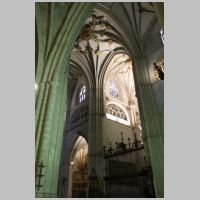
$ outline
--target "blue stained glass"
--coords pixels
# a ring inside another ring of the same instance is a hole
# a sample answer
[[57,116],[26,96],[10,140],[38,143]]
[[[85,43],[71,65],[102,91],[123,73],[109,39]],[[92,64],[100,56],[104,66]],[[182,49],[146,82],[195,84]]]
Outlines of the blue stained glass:
[[80,104],[84,99],[85,101],[86,95],[86,88],[87,87],[83,86],[80,91],[79,96],[79,100]]

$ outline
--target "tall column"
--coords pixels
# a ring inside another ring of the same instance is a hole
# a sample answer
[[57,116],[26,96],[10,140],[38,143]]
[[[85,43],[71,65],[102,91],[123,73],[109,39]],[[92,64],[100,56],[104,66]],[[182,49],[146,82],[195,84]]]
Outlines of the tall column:
[[36,2],[36,19],[38,39],[38,60],[36,63],[36,81],[39,87],[36,93],[36,101],[35,110],[36,116],[35,121],[36,131],[35,129],[36,139],[36,150],[35,181],[36,187],[35,191],[36,197],[57,197],[58,179],[62,139],[64,126],[64,114],[66,110],[67,92],[68,64],[71,48],[72,48],[80,30],[87,17],[90,13],[94,5],[90,3],[44,3]]
[[143,139],[145,148],[145,152],[148,156],[150,160],[151,165],[153,174],[153,179],[156,195],[156,197],[160,198],[164,197],[164,150],[163,131],[163,127],[162,129],[163,124],[161,123],[159,111],[156,104],[154,95],[148,74],[147,69],[146,63],[144,58],[134,58],[135,65],[134,63],[133,71],[137,74],[135,74],[136,86],[136,92],[138,97],[138,101],[140,109],[141,119],[143,130]]
[[102,102],[101,97],[103,93],[101,88],[96,88],[91,88],[90,91],[90,101],[89,122],[89,130],[88,143],[88,147],[89,175],[90,177],[94,177],[94,173],[96,176],[96,180],[92,181],[89,177],[89,197],[100,197],[103,193],[103,188],[104,166],[103,149],[102,124],[103,118],[103,114],[101,110],[101,106]]
[[[52,126],[55,115],[55,113],[56,101],[58,96],[59,84],[55,82],[52,82],[46,86],[46,90],[50,91],[49,92],[48,99],[46,105],[46,111],[44,115],[44,121],[42,124],[41,132],[40,134],[40,138],[35,141],[37,141],[36,146],[37,146],[36,159],[36,196],[39,197],[48,196],[52,197],[56,197],[56,194],[54,194],[45,188],[49,187],[47,188],[51,189],[51,183],[53,182],[49,182],[47,179],[49,178],[48,175],[49,168],[52,167],[53,160],[53,155],[49,153],[49,147],[52,141],[51,136],[52,138],[54,133],[55,134],[56,133],[51,130],[55,127]],[[42,171],[40,171],[39,164],[43,163],[44,167]],[[55,147],[51,147],[54,149],[55,151]],[[42,193],[41,195],[41,191],[42,189]],[[42,175],[42,177],[39,176]]]

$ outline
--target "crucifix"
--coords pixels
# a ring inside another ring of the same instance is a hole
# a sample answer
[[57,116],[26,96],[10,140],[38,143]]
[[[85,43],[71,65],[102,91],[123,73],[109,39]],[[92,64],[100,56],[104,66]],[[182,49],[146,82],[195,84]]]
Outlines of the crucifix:
[[41,163],[37,166],[39,169],[39,174],[35,176],[39,178],[38,183],[35,187],[36,187],[38,191],[40,188],[41,187],[44,185],[41,185],[41,179],[44,175],[42,173],[42,168],[46,167],[45,166],[44,164],[43,166],[43,161],[41,161]]

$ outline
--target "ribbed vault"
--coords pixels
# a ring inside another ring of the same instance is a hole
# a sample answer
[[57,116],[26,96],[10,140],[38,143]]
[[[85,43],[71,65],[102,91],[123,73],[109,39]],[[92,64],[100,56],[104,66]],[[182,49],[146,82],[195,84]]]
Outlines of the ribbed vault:
[[[144,47],[148,47],[148,38],[152,39],[152,35],[154,35],[155,27],[158,29],[160,27],[154,25],[158,23],[156,15],[155,9],[152,3],[146,3],[140,2],[136,3],[128,2],[124,3],[97,3],[91,14],[87,19],[78,37],[72,50],[71,57],[71,61],[74,65],[78,65],[85,70],[88,75],[93,79],[94,83],[98,80],[101,75],[103,66],[106,65],[107,60],[115,54],[119,52],[123,52],[133,57],[137,57],[143,55],[147,50],[143,50]],[[159,45],[157,42],[155,45]]]

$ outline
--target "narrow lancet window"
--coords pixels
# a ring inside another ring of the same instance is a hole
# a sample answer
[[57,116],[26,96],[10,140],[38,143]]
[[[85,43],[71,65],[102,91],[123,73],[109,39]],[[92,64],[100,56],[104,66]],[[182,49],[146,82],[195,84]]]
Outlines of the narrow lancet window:
[[160,31],[160,35],[163,43],[164,45],[164,29],[161,29]]
[[85,85],[83,86],[82,87],[79,94],[79,101],[80,103],[86,99],[86,86]]

